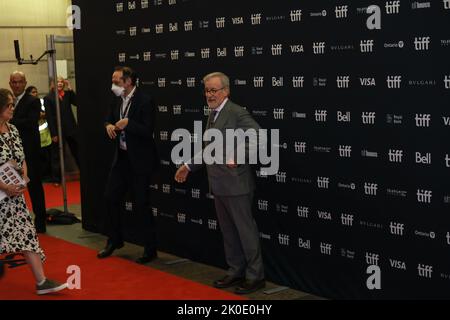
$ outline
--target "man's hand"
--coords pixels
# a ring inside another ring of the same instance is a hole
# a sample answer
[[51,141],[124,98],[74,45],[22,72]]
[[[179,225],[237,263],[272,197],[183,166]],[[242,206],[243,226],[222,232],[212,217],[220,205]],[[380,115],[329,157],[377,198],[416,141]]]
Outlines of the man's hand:
[[175,175],[175,180],[179,183],[184,183],[186,180],[189,173],[189,169],[183,164],[177,171]]
[[123,130],[127,127],[128,123],[128,118],[127,118],[120,120],[115,124],[116,128],[121,129],[119,130]]
[[58,143],[58,136],[55,136],[51,138],[53,143]]
[[117,135],[116,131],[115,133],[116,126],[109,124],[106,126],[106,130],[108,135],[110,139],[115,139]]

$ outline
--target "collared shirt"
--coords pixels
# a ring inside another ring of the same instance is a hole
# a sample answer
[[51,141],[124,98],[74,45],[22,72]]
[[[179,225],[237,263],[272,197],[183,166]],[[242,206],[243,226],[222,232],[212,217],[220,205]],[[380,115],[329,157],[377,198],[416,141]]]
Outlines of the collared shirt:
[[225,98],[223,102],[222,102],[220,106],[214,109],[211,109],[211,111],[216,111],[215,117],[214,117],[213,121],[214,123],[217,119],[219,115],[219,114],[227,102],[228,100],[228,98]]
[[19,103],[21,99],[22,99],[25,94],[25,90],[22,94],[17,97],[16,96],[15,107],[19,104]]
[[[133,96],[136,89],[136,87],[133,88],[133,89],[126,97],[122,96],[122,104],[120,112],[120,120],[127,118],[128,118],[128,115],[131,104],[131,99]],[[122,130],[119,137],[120,149],[125,150],[127,150],[126,139],[125,130]]]

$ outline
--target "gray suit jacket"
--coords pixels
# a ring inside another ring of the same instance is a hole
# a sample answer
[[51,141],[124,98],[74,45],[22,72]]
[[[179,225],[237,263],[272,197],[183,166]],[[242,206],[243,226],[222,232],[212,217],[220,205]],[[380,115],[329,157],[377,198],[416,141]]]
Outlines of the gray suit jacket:
[[[254,190],[255,186],[253,174],[250,166],[247,161],[246,164],[240,164],[235,168],[230,168],[223,164],[216,164],[206,165],[207,172],[211,191],[214,195],[221,196],[235,196],[249,194]],[[241,129],[245,130],[253,128],[257,131],[261,128],[258,124],[244,108],[228,100],[219,114],[215,122],[211,127],[222,131],[225,143],[226,138],[225,129]],[[193,158],[189,167],[193,172],[198,170],[206,164],[194,164]],[[248,142],[245,146],[248,153]],[[211,119],[207,119],[209,124]]]

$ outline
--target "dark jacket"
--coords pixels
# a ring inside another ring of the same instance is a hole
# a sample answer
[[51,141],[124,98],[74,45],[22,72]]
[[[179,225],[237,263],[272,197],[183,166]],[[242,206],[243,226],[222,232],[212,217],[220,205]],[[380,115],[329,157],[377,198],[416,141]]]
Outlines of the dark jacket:
[[[128,116],[128,124],[125,129],[126,137],[127,151],[132,169],[134,173],[150,174],[159,168],[159,158],[157,152],[156,145],[153,137],[154,131],[155,113],[155,105],[153,99],[138,88],[137,87],[131,101]],[[109,113],[104,124],[114,124],[120,120],[120,110],[123,101],[121,97],[115,97],[110,107]],[[112,166],[116,165],[117,159],[117,153],[119,149],[119,133],[114,141],[115,145],[115,151]]]
[[[63,137],[75,137],[77,134],[77,123],[74,116],[72,109],[72,105],[78,106],[75,92],[70,90],[71,91],[65,91],[65,95],[61,101],[60,99],[61,120],[62,131]],[[56,136],[58,135],[57,126],[57,117],[55,99],[55,95],[52,90],[44,99],[44,104],[46,111],[46,117],[52,137]]]

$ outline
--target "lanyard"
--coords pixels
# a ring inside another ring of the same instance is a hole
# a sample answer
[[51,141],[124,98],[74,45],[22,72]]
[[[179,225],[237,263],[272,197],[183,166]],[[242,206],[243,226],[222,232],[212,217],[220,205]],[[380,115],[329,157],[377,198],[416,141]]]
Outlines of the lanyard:
[[122,119],[123,119],[128,116],[129,109],[131,105],[132,99],[132,97],[131,97],[127,104],[125,108],[125,109],[124,111],[121,105],[121,109],[120,112],[121,118]]

